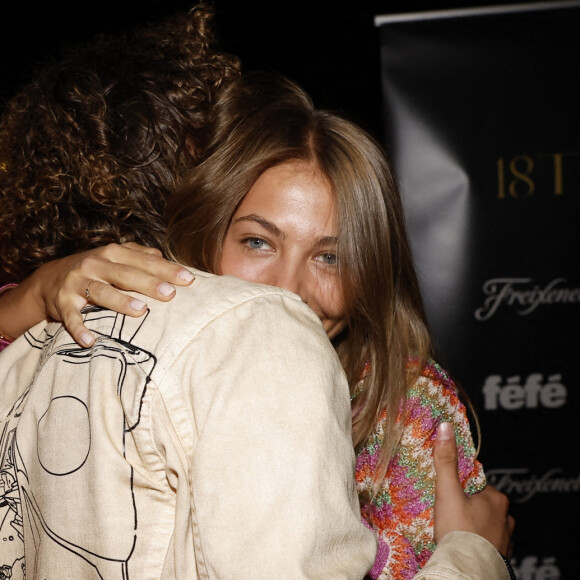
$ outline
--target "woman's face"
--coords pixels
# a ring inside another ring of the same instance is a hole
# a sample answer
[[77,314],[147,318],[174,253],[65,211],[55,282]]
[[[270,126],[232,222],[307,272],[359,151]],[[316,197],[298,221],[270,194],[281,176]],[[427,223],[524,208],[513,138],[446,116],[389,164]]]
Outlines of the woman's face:
[[335,337],[345,326],[344,302],[337,262],[337,223],[335,202],[329,185],[319,171],[306,161],[291,161],[271,168],[264,172],[251,188],[234,215],[225,238],[220,264],[220,274],[231,275],[250,281],[285,288],[297,294],[320,318],[329,338]]

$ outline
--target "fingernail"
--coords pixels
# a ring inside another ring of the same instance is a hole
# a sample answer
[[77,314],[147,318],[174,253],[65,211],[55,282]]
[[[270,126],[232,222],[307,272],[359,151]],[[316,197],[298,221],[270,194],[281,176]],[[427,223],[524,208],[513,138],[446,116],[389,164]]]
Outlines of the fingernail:
[[448,422],[443,422],[438,425],[437,430],[437,439],[440,441],[446,441],[452,439],[454,436],[454,430],[452,424]]
[[175,288],[171,285],[167,283],[163,283],[158,287],[158,291],[164,296],[170,296],[175,292]]
[[186,282],[190,282],[194,279],[194,275],[190,272],[187,270],[181,270],[178,276],[180,279]]
[[130,307],[134,310],[138,311],[142,310],[146,307],[146,303],[142,301],[137,299],[133,299],[130,303]]
[[85,332],[81,334],[80,338],[82,343],[87,346],[91,346],[93,339],[92,335],[86,332]]

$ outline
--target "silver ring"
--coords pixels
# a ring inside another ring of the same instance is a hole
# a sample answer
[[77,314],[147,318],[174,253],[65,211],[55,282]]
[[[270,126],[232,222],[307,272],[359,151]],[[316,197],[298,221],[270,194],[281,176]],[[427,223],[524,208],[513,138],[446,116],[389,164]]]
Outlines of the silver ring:
[[90,279],[87,284],[87,286],[85,290],[85,296],[88,302],[89,299],[90,301],[90,285],[93,280],[91,279]]

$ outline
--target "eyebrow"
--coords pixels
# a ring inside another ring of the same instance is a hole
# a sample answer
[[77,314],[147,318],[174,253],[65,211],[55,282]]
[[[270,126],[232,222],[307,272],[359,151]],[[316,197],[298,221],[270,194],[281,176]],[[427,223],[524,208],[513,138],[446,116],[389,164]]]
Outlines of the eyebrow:
[[284,239],[286,238],[286,234],[281,230],[273,223],[263,217],[256,214],[249,214],[249,215],[240,217],[236,219],[234,223],[246,221],[255,222],[262,226],[265,229],[277,237]]
[[338,238],[335,236],[326,236],[317,240],[317,242],[316,242],[318,246],[333,245],[338,245]]
[[[244,221],[255,222],[275,236],[282,239],[286,239],[286,234],[275,225],[275,224],[261,216],[256,214],[248,214],[248,215],[240,217],[234,220],[234,223],[242,222]],[[325,236],[316,240],[316,246],[333,245],[338,245],[338,238],[335,236]]]

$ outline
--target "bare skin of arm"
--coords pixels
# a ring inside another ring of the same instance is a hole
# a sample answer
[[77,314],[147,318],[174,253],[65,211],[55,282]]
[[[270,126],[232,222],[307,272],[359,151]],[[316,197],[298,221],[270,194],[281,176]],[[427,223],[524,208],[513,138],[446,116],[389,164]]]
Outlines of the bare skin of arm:
[[[77,343],[83,346],[90,346],[94,341],[94,337],[84,325],[80,311],[89,302],[132,316],[142,316],[146,311],[146,302],[121,293],[117,289],[132,290],[154,299],[168,302],[175,294],[175,286],[190,285],[194,276],[182,267],[164,259],[160,251],[131,242],[123,245],[112,244],[49,262],[42,266],[15,288],[0,295],[0,330],[5,337],[15,339],[37,323],[48,318],[63,322]],[[85,295],[88,288],[89,298]]]

